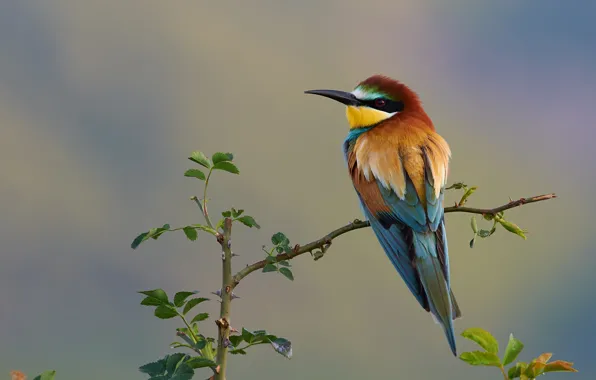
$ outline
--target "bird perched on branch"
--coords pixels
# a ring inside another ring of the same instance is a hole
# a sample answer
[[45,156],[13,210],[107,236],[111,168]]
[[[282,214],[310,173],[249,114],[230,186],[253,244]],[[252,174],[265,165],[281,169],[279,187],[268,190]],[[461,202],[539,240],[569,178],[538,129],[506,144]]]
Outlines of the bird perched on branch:
[[444,218],[443,201],[451,153],[447,142],[437,133],[431,120],[424,110],[417,94],[404,84],[385,76],[375,75],[359,83],[352,92],[332,90],[311,90],[304,93],[323,96],[337,101],[347,106],[346,113],[350,130],[343,146],[347,166],[363,212],[390,261],[423,308],[428,311],[443,328],[452,352],[457,356],[453,322],[461,313],[451,290],[447,241]]

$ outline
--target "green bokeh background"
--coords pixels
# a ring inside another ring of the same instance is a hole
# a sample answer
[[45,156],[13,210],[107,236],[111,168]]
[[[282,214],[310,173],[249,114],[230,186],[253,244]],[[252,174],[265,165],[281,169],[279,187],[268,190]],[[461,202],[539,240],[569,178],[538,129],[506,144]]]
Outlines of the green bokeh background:
[[[373,73],[385,73],[414,87],[453,152],[450,179],[480,186],[470,205],[495,206],[513,198],[556,191],[558,199],[509,211],[508,217],[530,231],[527,242],[502,230],[470,250],[469,216],[452,214],[447,217],[453,288],[465,316],[455,324],[457,333],[475,325],[491,330],[503,344],[511,331],[526,344],[521,360],[548,350],[554,359],[574,360],[581,373],[547,375],[553,378],[593,379],[596,373],[593,318],[596,311],[593,203],[596,168],[594,157],[596,76],[596,27],[592,21],[596,6],[586,1],[393,1],[229,1],[0,0],[0,260],[0,378],[8,378],[10,369],[20,369],[32,376],[46,369],[57,369],[59,380],[144,379],[136,367],[167,353],[177,322],[156,320],[135,291],[162,287],[168,292],[199,289],[206,294],[218,288],[220,253],[214,241],[187,242],[182,233],[165,235],[133,252],[129,243],[138,233],[167,222],[176,225],[200,222],[198,211],[188,199],[199,192],[200,182],[181,176],[191,163],[185,159],[192,150],[234,152],[242,174],[214,176],[212,212],[233,206],[245,208],[264,227],[259,231],[235,228],[236,269],[261,257],[260,246],[276,231],[285,231],[293,242],[307,242],[361,215],[344,163],[340,146],[348,129],[342,106],[302,93],[311,88],[349,89]],[[294,261],[295,282],[273,274],[249,276],[237,290],[242,298],[233,302],[233,326],[270,330],[293,341],[294,357],[288,361],[264,346],[231,361],[229,379],[371,379],[375,378],[456,379],[500,378],[497,369],[472,368],[452,357],[441,330],[408,292],[369,229],[342,236],[323,259],[314,263],[307,255]],[[475,348],[473,344],[458,338],[459,352]],[[213,301],[202,309],[215,313],[219,305]]]

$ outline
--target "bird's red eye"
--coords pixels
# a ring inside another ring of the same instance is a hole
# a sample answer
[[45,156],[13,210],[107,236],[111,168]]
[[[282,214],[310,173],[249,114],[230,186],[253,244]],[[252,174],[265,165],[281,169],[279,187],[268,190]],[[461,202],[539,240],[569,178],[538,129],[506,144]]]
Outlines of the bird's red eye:
[[375,99],[374,103],[375,105],[375,107],[381,108],[385,106],[386,105],[386,101],[384,99],[380,98],[379,99]]

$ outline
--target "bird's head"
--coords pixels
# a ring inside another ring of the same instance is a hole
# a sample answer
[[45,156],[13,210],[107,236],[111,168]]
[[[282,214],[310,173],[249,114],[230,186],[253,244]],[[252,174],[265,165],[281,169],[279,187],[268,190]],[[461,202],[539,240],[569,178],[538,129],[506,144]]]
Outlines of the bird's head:
[[374,75],[359,83],[352,92],[347,92],[335,90],[313,90],[305,91],[306,94],[314,94],[330,98],[346,105],[346,115],[351,129],[371,127],[379,124],[384,121],[406,112],[417,112],[422,110],[419,98],[410,88],[396,80],[382,75]]

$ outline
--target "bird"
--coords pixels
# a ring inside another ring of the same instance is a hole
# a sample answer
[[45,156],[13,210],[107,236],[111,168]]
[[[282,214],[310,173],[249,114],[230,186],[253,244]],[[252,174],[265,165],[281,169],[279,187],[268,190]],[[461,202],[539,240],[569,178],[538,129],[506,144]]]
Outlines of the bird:
[[376,74],[358,83],[352,92],[333,90],[309,90],[304,93],[317,95],[332,99],[346,106],[346,116],[350,129],[343,143],[344,158],[365,219],[369,222],[380,245],[408,288],[420,304],[443,329],[452,353],[457,356],[453,321],[461,317],[461,312],[451,288],[447,234],[445,226],[443,202],[451,155],[450,147],[444,138],[438,134],[417,93],[403,83],[384,75]]

